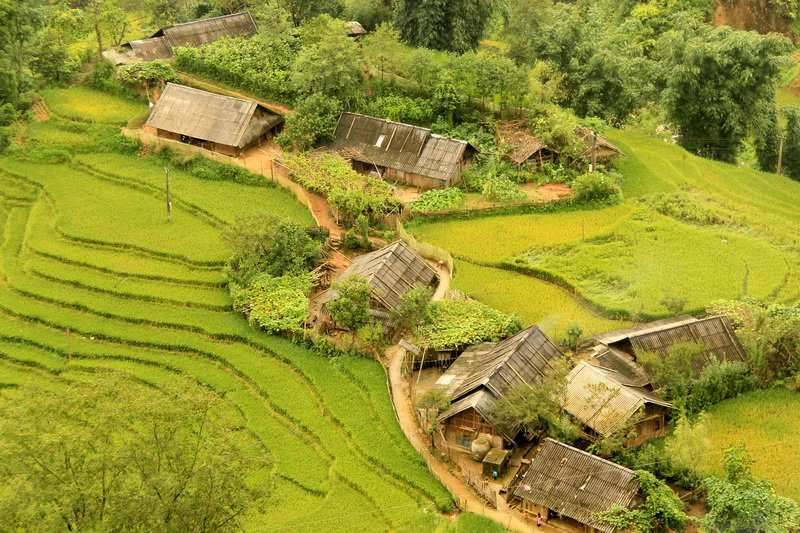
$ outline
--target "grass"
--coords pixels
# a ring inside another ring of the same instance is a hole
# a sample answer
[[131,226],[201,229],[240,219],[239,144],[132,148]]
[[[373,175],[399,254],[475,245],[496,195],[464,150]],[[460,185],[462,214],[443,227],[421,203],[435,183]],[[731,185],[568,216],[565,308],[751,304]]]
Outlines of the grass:
[[[779,494],[800,501],[800,486],[797,482],[797,474],[800,470],[800,444],[797,439],[800,429],[800,419],[796,416],[800,408],[800,394],[784,389],[771,389],[751,392],[737,398],[726,400],[708,410],[708,437],[714,450],[722,450],[730,444],[745,443],[755,463],[752,468],[753,475],[771,481]],[[722,453],[710,455],[705,474],[721,475]]]
[[76,85],[65,88],[52,88],[42,91],[45,101],[54,114],[60,117],[78,121],[120,125],[124,125],[131,118],[147,111],[147,104],[143,102],[121,99],[88,87]]
[[630,322],[610,319],[600,316],[577,302],[573,295],[554,284],[529,276],[506,270],[480,266],[457,260],[453,286],[488,305],[505,311],[514,313],[521,317],[525,326],[536,324],[549,336],[558,341],[564,341],[566,326],[573,322],[579,323],[587,336],[630,326]]
[[[17,160],[8,155],[0,158],[0,279],[0,386],[16,386],[30,380],[62,386],[74,380],[91,380],[96,368],[116,368],[158,387],[177,374],[188,374],[229,398],[253,440],[263,442],[275,459],[275,488],[265,508],[248,516],[247,531],[286,527],[301,531],[351,531],[358,515],[358,528],[371,531],[397,530],[433,508],[432,501],[450,498],[444,488],[432,477],[397,425],[388,394],[383,369],[375,362],[347,357],[328,360],[286,341],[253,330],[241,316],[227,310],[228,294],[222,283],[221,263],[228,253],[218,235],[237,211],[268,211],[309,225],[312,217],[283,190],[270,187],[250,187],[223,182],[205,182],[174,170],[173,220],[168,224],[164,219],[160,168],[146,159],[108,154],[87,139],[73,138],[75,150],[47,126],[36,134],[66,147],[75,162],[56,165]],[[29,143],[33,154],[45,143]],[[114,121],[107,113],[100,121]],[[331,518],[320,525],[319,517]]]

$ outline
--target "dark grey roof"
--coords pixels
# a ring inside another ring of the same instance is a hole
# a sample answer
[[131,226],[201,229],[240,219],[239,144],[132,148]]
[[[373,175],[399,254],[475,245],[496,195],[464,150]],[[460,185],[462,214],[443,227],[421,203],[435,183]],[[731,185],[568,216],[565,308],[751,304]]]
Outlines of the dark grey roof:
[[621,374],[624,380],[624,384],[639,387],[643,387],[649,384],[650,380],[641,366],[636,363],[631,355],[616,349],[603,345],[599,345],[595,347],[595,352],[592,357],[605,367],[616,371]]
[[690,342],[703,344],[706,349],[693,365],[693,371],[697,376],[708,365],[713,357],[720,361],[747,361],[747,357],[726,315],[721,315],[698,320],[687,316],[641,325],[639,329],[635,327],[594,337],[608,347],[621,347],[629,343],[633,356],[645,352],[666,356],[669,349],[676,344]]
[[616,505],[630,509],[636,505],[639,486],[634,471],[547,437],[513,495],[555,511],[606,533],[611,533],[615,527],[597,521],[596,514],[610,509]]
[[650,391],[637,387],[625,385],[626,377],[616,371],[581,361],[567,376],[568,382],[565,393],[565,410],[601,435],[608,435],[627,421],[644,405],[649,403],[673,409],[673,405],[663,400]]
[[562,352],[537,326],[534,325],[505,340],[493,343],[488,342],[471,347],[464,351],[439,379],[436,384],[444,389],[447,395],[456,400],[481,387],[485,387],[497,398],[504,396],[508,391],[524,384],[533,385],[552,368],[550,361],[563,356]]
[[[356,257],[350,265],[337,279],[341,280],[350,275],[357,275],[367,279],[373,292],[373,297],[379,301],[386,309],[393,310],[398,309],[400,304],[400,298],[417,283],[427,286],[433,282],[437,273],[427,261],[402,240],[398,240],[393,243],[376,251]],[[324,303],[338,297],[338,293],[330,288],[323,296],[320,301]]]
[[176,84],[168,83],[145,125],[196,138],[241,148],[245,146],[268,130],[284,121],[282,117],[253,101],[221,95]]
[[466,150],[477,151],[469,143],[433,134],[429,129],[348,112],[341,115],[335,130],[332,148],[348,158],[372,164],[442,180],[450,180],[457,171]]
[[257,26],[249,12],[227,15],[168,26],[158,31],[151,38],[131,41],[127,44],[133,51],[135,57],[148,61],[156,59],[168,59],[172,57],[172,48],[179,46],[192,46],[197,47],[212,43],[224,37],[251,37],[258,32]]

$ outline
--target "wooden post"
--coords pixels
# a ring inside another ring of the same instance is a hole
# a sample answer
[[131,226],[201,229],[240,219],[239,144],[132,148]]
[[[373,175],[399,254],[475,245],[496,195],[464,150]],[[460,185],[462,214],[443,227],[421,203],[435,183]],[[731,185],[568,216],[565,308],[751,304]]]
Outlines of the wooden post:
[[166,194],[167,216],[167,221],[170,222],[171,218],[171,205],[170,196],[169,173],[169,169],[166,167],[164,167],[165,174],[166,190]]
[[597,145],[597,132],[593,132],[592,156],[591,159],[591,167],[590,172],[594,172],[596,168]]
[[778,156],[777,169],[776,173],[781,175],[782,167],[782,160],[783,148],[785,137],[786,136],[780,135],[779,136],[780,141],[779,148],[779,152]]
[[275,183],[274,174],[274,161],[272,160],[270,160],[270,177],[272,182]]

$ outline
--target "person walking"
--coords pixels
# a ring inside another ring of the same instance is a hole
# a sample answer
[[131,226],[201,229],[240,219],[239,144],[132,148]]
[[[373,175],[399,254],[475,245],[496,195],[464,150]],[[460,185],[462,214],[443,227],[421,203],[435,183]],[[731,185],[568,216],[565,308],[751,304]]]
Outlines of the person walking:
[[543,519],[540,513],[537,513],[537,528],[541,528],[543,520]]

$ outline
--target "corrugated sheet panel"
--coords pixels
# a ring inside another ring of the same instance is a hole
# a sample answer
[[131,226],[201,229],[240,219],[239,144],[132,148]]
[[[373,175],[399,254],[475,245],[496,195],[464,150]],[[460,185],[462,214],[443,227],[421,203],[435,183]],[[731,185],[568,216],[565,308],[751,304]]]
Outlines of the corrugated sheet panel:
[[600,345],[595,348],[595,353],[592,357],[596,360],[603,366],[619,372],[625,379],[624,384],[639,387],[643,387],[649,384],[650,380],[640,365],[636,364],[631,356],[626,353],[604,345]]
[[145,61],[150,61],[158,59],[168,59],[172,57],[171,47],[165,37],[153,37],[151,38],[131,41],[129,44],[135,57],[139,58]]
[[670,348],[678,343],[692,342],[703,344],[706,348],[702,356],[693,362],[693,372],[698,376],[714,357],[719,361],[746,361],[747,357],[726,316],[722,315],[686,323],[679,326],[643,334],[637,334],[629,338],[635,353],[649,352],[665,356]]
[[671,328],[691,322],[697,321],[697,319],[688,315],[682,315],[636,325],[631,327],[594,336],[594,339],[598,342],[606,345],[610,345],[633,336]]
[[515,491],[514,495],[530,502],[553,510],[606,533],[612,533],[615,527],[597,522],[596,514],[608,510],[617,505],[630,509],[636,504],[639,487],[634,471],[549,438],[547,438]]
[[347,149],[348,156],[366,163],[443,180],[447,183],[456,174],[465,152],[469,146],[467,142],[439,136],[432,133],[429,129],[351,113],[343,113],[336,128],[332,148],[337,151]]
[[567,377],[568,382],[565,393],[565,410],[601,435],[607,435],[626,422],[644,403],[651,403],[669,408],[674,407],[651,392],[643,389],[624,385],[625,377],[613,370],[581,362],[570,373]]
[[239,13],[190,22],[167,27],[162,30],[171,47],[187,45],[197,47],[211,43],[224,37],[251,37],[257,33],[258,28],[249,12]]
[[[216,94],[201,90],[170,83],[165,89],[147,121],[147,125],[179,134],[240,148],[267,131],[274,125],[282,122],[284,118],[270,112],[255,102]],[[257,108],[260,112],[256,118]]]

